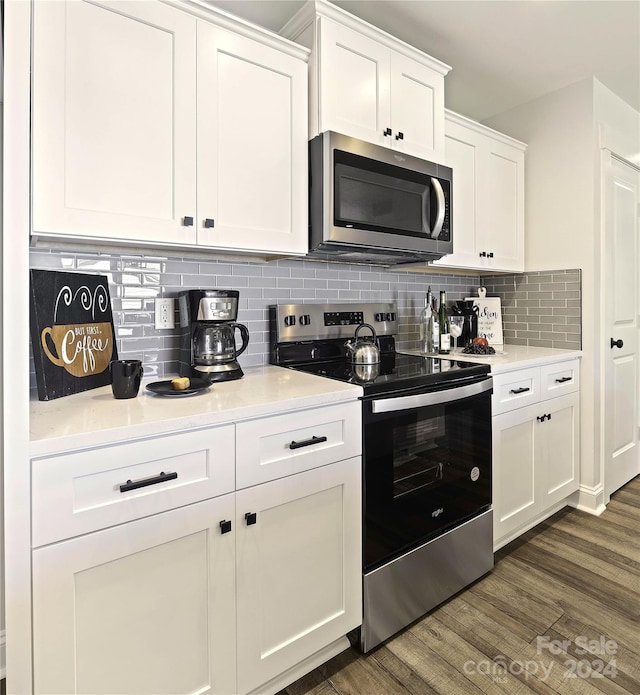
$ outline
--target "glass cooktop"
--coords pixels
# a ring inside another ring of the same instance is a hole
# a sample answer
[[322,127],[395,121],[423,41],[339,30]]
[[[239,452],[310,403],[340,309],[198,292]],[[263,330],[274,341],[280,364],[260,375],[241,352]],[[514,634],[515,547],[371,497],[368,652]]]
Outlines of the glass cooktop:
[[439,384],[454,380],[480,377],[489,373],[490,369],[488,365],[471,363],[452,359],[395,353],[381,355],[380,364],[364,365],[355,365],[346,360],[317,361],[288,366],[297,370],[363,386],[366,396],[383,393],[405,391],[435,387]]

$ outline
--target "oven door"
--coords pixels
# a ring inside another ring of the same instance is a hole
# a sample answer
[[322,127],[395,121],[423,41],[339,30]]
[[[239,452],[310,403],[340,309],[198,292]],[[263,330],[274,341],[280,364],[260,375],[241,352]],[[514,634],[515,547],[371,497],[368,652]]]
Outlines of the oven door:
[[491,506],[491,406],[492,378],[485,377],[458,386],[447,385],[429,392],[373,398],[364,401],[364,568],[368,571],[406,552]]

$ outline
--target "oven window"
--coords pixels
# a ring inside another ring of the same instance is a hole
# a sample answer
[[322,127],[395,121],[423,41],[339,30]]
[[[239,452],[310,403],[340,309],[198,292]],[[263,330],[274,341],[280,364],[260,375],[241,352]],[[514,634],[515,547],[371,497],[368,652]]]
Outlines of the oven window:
[[364,419],[364,458],[365,568],[388,561],[488,507],[491,501],[491,395],[487,393],[440,405],[374,414],[369,404],[365,404]]

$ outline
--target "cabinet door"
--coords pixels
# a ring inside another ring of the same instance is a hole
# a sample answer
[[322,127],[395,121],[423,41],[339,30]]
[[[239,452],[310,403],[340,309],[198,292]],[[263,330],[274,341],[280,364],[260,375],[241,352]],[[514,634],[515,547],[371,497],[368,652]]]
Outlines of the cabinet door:
[[444,160],[444,77],[433,70],[403,55],[391,51],[390,72],[391,87],[390,94],[392,134],[391,143],[394,148],[411,155],[432,161],[440,162]]
[[196,150],[195,77],[196,19],[156,2],[88,2],[75,0],[66,2],[34,2],[33,113],[33,231],[56,235],[194,243],[195,228],[182,226],[184,216],[195,216],[195,160]]
[[[361,457],[350,459],[237,492],[237,543],[238,693],[247,693],[338,639],[361,623],[362,604],[361,583]],[[248,525],[244,514],[256,514],[255,523]]]
[[319,40],[320,45],[319,104],[319,132],[334,131],[380,145],[391,145],[391,135],[385,135],[386,129],[391,129],[390,96],[390,51],[379,43],[354,31],[325,19],[320,19]]
[[493,476],[494,542],[499,546],[499,541],[512,532],[527,523],[537,513],[536,480],[538,473],[536,466],[537,448],[535,411],[539,407],[535,405],[515,410],[493,417],[492,423],[493,451]]
[[52,694],[187,694],[215,693],[226,695],[235,691],[235,591],[234,554],[235,532],[222,534],[219,521],[235,519],[234,495],[227,495],[35,550],[33,554],[34,692]]
[[488,255],[478,257],[487,261],[486,267],[493,270],[514,271],[524,271],[524,153],[520,150],[486,136],[479,169],[477,208],[479,224],[477,250],[479,254],[484,252]]
[[302,253],[307,252],[307,184],[307,66],[305,62],[252,40],[204,23],[198,24],[198,244],[228,249]]
[[579,488],[579,393],[569,395],[541,402],[538,407],[542,414],[548,416],[537,429],[540,440],[539,452],[540,456],[540,469],[543,474],[539,476],[540,489],[539,494],[542,509],[547,508],[562,500]]
[[450,113],[445,120],[445,163],[454,169],[453,196],[453,238],[454,252],[433,263],[438,266],[500,271],[522,271],[524,267],[524,152],[521,146],[509,143],[503,136],[474,122]]

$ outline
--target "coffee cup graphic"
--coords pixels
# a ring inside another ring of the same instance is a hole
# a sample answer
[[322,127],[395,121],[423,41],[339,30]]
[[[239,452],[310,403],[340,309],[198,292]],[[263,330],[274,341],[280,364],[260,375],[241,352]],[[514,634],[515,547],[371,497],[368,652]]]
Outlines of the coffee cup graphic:
[[56,298],[53,315],[53,324],[42,329],[40,339],[44,353],[51,363],[62,368],[75,377],[80,377],[99,374],[105,371],[113,357],[114,349],[114,335],[111,321],[105,321],[109,307],[108,293],[105,285],[98,285],[93,288],[84,285],[74,290],[66,285],[60,289]]
[[43,328],[41,335],[41,342],[43,350],[49,360],[54,364],[63,368],[73,376],[80,377],[103,372],[108,366],[113,354],[113,336],[111,323],[106,322],[85,324],[61,324]]

